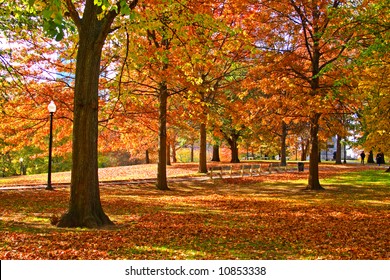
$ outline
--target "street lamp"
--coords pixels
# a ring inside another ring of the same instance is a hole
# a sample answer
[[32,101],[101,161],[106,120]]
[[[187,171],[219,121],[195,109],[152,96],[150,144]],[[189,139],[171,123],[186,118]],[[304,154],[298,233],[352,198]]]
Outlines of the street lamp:
[[49,145],[49,153],[48,172],[48,180],[46,190],[53,190],[53,188],[51,184],[51,173],[52,155],[52,139],[53,121],[53,116],[56,111],[56,106],[54,102],[52,100],[48,106],[48,110],[50,114],[50,126]]

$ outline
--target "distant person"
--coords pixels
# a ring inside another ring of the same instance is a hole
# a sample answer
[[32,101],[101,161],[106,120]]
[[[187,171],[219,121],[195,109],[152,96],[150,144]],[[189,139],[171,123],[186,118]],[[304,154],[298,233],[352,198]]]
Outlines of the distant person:
[[376,161],[378,165],[379,167],[382,162],[382,154],[380,151],[376,156]]
[[362,153],[360,155],[361,159],[361,163],[364,164],[365,158],[365,153],[363,150]]

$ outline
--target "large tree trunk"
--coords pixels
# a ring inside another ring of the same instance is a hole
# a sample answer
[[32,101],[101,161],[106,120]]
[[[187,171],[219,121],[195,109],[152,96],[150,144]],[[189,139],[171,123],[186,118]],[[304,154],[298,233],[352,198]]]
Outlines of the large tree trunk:
[[200,143],[199,162],[199,168],[198,172],[201,173],[207,173],[207,152],[206,147],[207,149],[207,142],[206,144],[207,138],[206,124],[205,123],[201,123],[200,128]]
[[240,163],[239,157],[238,140],[240,136],[240,133],[233,129],[227,133],[222,130],[221,131],[224,137],[224,138],[228,143],[230,147],[231,153],[231,163]]
[[220,157],[219,150],[220,146],[216,144],[214,145],[213,146],[213,150],[212,161],[215,162],[220,162]]
[[311,190],[321,190],[324,188],[320,185],[319,178],[319,142],[318,137],[319,125],[319,121],[321,114],[317,113],[311,118],[310,138],[311,136],[311,149],[309,167],[309,173],[308,184],[307,188]]
[[237,142],[236,141],[232,147],[231,145],[231,163],[240,163],[240,159],[239,158]]
[[239,135],[235,134],[233,134],[231,138],[227,139],[228,142],[230,146],[231,152],[231,163],[240,163],[238,151],[238,145],[237,140],[238,142]]
[[159,143],[158,154],[158,164],[157,177],[157,181],[156,185],[158,189],[163,190],[168,190],[167,177],[166,173],[167,171],[167,113],[168,91],[166,84],[162,83],[160,86],[159,99],[159,135],[158,139]]
[[100,7],[95,6],[93,1],[87,1],[84,13],[83,20],[75,22],[79,32],[79,46],[77,55],[74,100],[74,105],[72,165],[70,202],[68,212],[62,216],[58,224],[61,227],[98,227],[113,224],[103,210],[101,205],[100,198],[98,173],[98,90],[101,55],[103,46],[110,29],[111,24],[115,17],[112,13],[107,15],[103,20],[98,20],[97,16],[101,11]]
[[[319,127],[319,122],[322,114],[318,110],[318,108],[314,108],[310,116],[310,131],[311,149],[309,167],[308,189],[313,190],[323,190],[323,188],[320,184],[319,179],[319,141],[318,137]],[[322,54],[320,44],[320,36],[317,36],[318,31],[316,31],[312,39],[313,41],[312,50],[308,49],[311,57],[311,70],[312,74],[310,82],[311,92],[311,98],[315,99],[321,95],[320,78],[320,63]],[[318,21],[320,13],[318,13],[318,7],[314,3],[312,7],[313,15],[313,29],[318,30],[319,26],[317,26]],[[304,23],[302,26],[305,32],[307,32],[307,27]],[[296,6],[294,7],[300,9]]]

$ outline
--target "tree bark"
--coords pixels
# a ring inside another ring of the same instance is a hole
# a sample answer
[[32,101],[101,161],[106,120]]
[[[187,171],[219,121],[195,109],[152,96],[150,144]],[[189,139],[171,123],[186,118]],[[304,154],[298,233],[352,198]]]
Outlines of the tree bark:
[[223,131],[221,128],[222,135],[223,133],[224,138],[228,143],[230,147],[231,153],[231,163],[240,163],[238,151],[238,143],[237,143],[240,136],[240,132],[236,132],[238,131],[233,129],[228,132],[228,133]]
[[201,173],[207,173],[207,152],[206,147],[207,149],[207,142],[206,144],[207,138],[206,124],[205,123],[201,123],[200,128],[200,143],[199,162],[199,168],[198,172]]
[[170,146],[171,146],[172,156],[172,161],[173,163],[177,163],[177,156],[176,141],[176,135],[174,135],[172,142]]
[[213,144],[213,151],[212,160],[210,161],[216,162],[220,162],[219,145],[215,144],[214,146]]
[[228,142],[230,146],[231,152],[231,163],[240,163],[238,151],[238,145],[237,141],[240,135],[234,134],[230,137],[232,138],[227,139]]
[[344,153],[343,158],[343,163],[346,164],[347,162],[347,156],[346,145],[346,141],[343,145],[343,149]]
[[286,141],[288,132],[287,129],[287,125],[283,120],[282,125],[281,143],[281,164],[282,166],[286,166],[287,165],[286,154]]
[[309,139],[304,142],[303,140],[301,143],[301,151],[302,149],[301,157],[301,161],[306,161],[307,157],[307,155],[310,143],[310,140]]
[[368,157],[367,163],[375,163],[374,159],[374,155],[372,151],[370,151]]
[[334,163],[338,164],[342,164],[341,149],[342,148],[341,143],[341,138],[338,134],[337,136],[337,138],[336,142],[337,140],[336,147],[337,147],[336,154],[336,162]]
[[170,141],[167,141],[166,154],[167,167],[168,166],[172,165],[171,164],[171,145]]
[[323,190],[323,188],[320,184],[319,179],[319,163],[318,165],[319,157],[319,145],[318,136],[319,126],[319,122],[321,115],[322,114],[316,113],[311,117],[310,139],[311,137],[311,149],[309,167],[309,173],[308,184],[307,189],[314,190]]
[[149,150],[146,150],[145,153],[145,163],[148,164],[150,163]]
[[70,204],[68,212],[61,217],[58,224],[59,227],[86,227],[91,228],[104,226],[113,224],[103,210],[101,206],[98,175],[98,90],[102,49],[106,38],[110,31],[110,27],[117,14],[112,12],[107,14],[105,18],[99,20],[97,16],[101,11],[101,8],[95,6],[93,1],[87,1],[84,12],[83,19],[79,19],[73,14],[79,33],[79,46],[77,55],[76,68],[74,100],[74,107],[72,161]]
[[240,163],[240,161],[238,153],[238,149],[237,142],[235,142],[234,146],[231,147],[231,163]]
[[157,179],[156,188],[162,190],[169,190],[168,186],[166,173],[167,167],[167,111],[168,95],[169,97],[167,86],[164,82],[160,84],[159,99],[159,135],[158,139],[159,143],[158,154],[158,162]]
[[194,143],[191,143],[190,154],[190,162],[194,162]]

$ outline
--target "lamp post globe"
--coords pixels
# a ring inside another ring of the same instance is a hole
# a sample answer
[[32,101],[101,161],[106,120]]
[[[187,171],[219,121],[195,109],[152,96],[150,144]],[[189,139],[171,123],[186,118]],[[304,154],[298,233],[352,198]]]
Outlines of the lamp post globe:
[[52,143],[53,125],[53,116],[56,111],[56,106],[54,102],[55,101],[51,101],[48,106],[48,110],[50,114],[50,126],[49,145],[49,152],[48,171],[48,178],[46,190],[53,190],[53,188],[51,184],[51,174],[52,156]]
[[56,111],[56,106],[54,102],[55,101],[51,101],[48,106],[48,109],[49,113],[55,113]]

